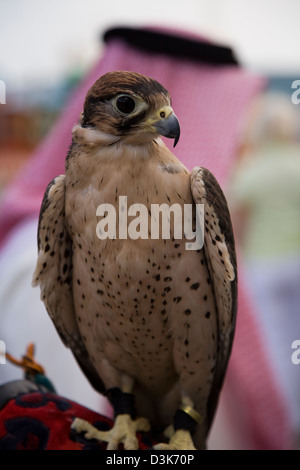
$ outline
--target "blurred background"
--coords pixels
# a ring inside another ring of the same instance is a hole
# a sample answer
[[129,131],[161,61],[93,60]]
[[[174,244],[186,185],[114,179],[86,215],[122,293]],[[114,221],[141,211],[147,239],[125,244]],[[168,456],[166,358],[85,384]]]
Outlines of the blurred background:
[[[135,0],[113,0],[105,2],[100,0],[53,0],[49,2],[34,0],[0,0],[0,79],[5,85],[5,101],[0,94],[0,182],[0,200],[15,177],[20,174],[36,148],[49,133],[73,91],[101,56],[104,46],[101,36],[108,28],[121,25],[141,27],[146,26],[159,26],[180,29],[203,36],[212,41],[231,47],[243,69],[266,78],[266,88],[253,102],[243,126],[242,137],[228,184],[225,189],[231,208],[240,259],[245,268],[245,274],[256,310],[256,321],[267,345],[265,350],[280,385],[290,419],[293,436],[293,446],[298,448],[300,432],[300,370],[290,361],[292,340],[300,339],[300,156],[299,147],[300,130],[299,119],[300,106],[292,102],[293,82],[300,79],[299,28],[300,4],[298,0],[197,0],[173,0],[142,2]],[[4,320],[13,304],[8,298],[16,296],[7,280],[8,255],[4,254],[0,260],[0,332],[0,339],[6,340],[8,327]],[[221,421],[211,445],[217,448],[251,448],[246,436],[242,442],[226,421],[225,428]],[[0,365],[0,383],[16,376],[15,370]],[[24,351],[25,341],[21,341],[12,353],[19,355]]]

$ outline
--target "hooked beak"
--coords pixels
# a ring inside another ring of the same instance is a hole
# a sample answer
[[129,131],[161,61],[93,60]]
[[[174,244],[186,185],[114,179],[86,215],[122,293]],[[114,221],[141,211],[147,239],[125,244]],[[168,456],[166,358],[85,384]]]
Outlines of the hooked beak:
[[174,113],[171,113],[167,118],[163,118],[155,122],[154,125],[155,128],[159,134],[168,138],[174,138],[174,143],[173,147],[175,147],[179,140],[180,134],[180,127],[178,119]]

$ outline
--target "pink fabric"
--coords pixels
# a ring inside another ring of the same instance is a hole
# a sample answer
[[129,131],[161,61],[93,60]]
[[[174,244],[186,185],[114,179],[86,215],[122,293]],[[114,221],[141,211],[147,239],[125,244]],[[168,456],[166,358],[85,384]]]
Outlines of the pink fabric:
[[247,439],[248,450],[287,450],[293,448],[294,443],[285,403],[276,379],[271,371],[264,345],[265,343],[257,320],[257,316],[253,315],[254,311],[254,306],[248,294],[241,263],[239,263],[239,292],[237,325],[233,349],[229,365],[224,388],[225,396],[230,396],[231,412],[234,416],[233,420],[238,421],[238,426],[243,440]]
[[[162,83],[170,92],[174,109],[181,123],[181,138],[174,152],[190,170],[196,165],[207,167],[224,187],[235,159],[243,117],[252,98],[261,88],[264,82],[261,78],[252,75],[238,67],[228,66],[217,67],[186,60],[179,60],[162,54],[156,55],[139,51],[131,47],[120,39],[114,39],[107,44],[102,57],[75,91],[57,123],[42,144],[35,153],[25,169],[8,189],[5,195],[0,216],[0,243],[3,244],[11,229],[27,217],[37,217],[45,188],[52,178],[64,172],[64,161],[71,139],[71,129],[78,119],[87,90],[99,76],[110,70],[133,70],[153,77]],[[250,447],[260,449],[285,449],[290,447],[289,425],[281,398],[265,358],[258,326],[255,324],[245,285],[240,275],[239,294],[239,309],[238,322],[233,352],[226,382],[226,389],[234,399],[249,437]],[[167,145],[171,147],[173,142],[166,140]]]

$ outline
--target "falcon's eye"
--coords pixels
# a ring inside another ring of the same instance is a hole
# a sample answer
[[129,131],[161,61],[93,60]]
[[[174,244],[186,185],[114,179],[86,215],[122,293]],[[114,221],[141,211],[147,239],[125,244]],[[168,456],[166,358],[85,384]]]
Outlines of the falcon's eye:
[[135,100],[131,97],[127,95],[120,95],[116,100],[115,104],[117,109],[124,114],[129,114],[133,112],[135,108],[136,104],[135,105]]

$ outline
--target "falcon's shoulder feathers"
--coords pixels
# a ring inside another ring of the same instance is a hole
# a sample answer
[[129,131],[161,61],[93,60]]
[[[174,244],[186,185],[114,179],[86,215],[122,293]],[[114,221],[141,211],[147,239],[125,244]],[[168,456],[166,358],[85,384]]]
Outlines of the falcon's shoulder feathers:
[[191,171],[191,190],[195,204],[204,204],[204,249],[214,293],[217,312],[218,330],[218,352],[215,378],[210,397],[208,422],[213,417],[219,394],[222,386],[232,346],[236,320],[237,304],[237,269],[234,238],[230,215],[224,194],[215,177],[206,168],[196,167]]

